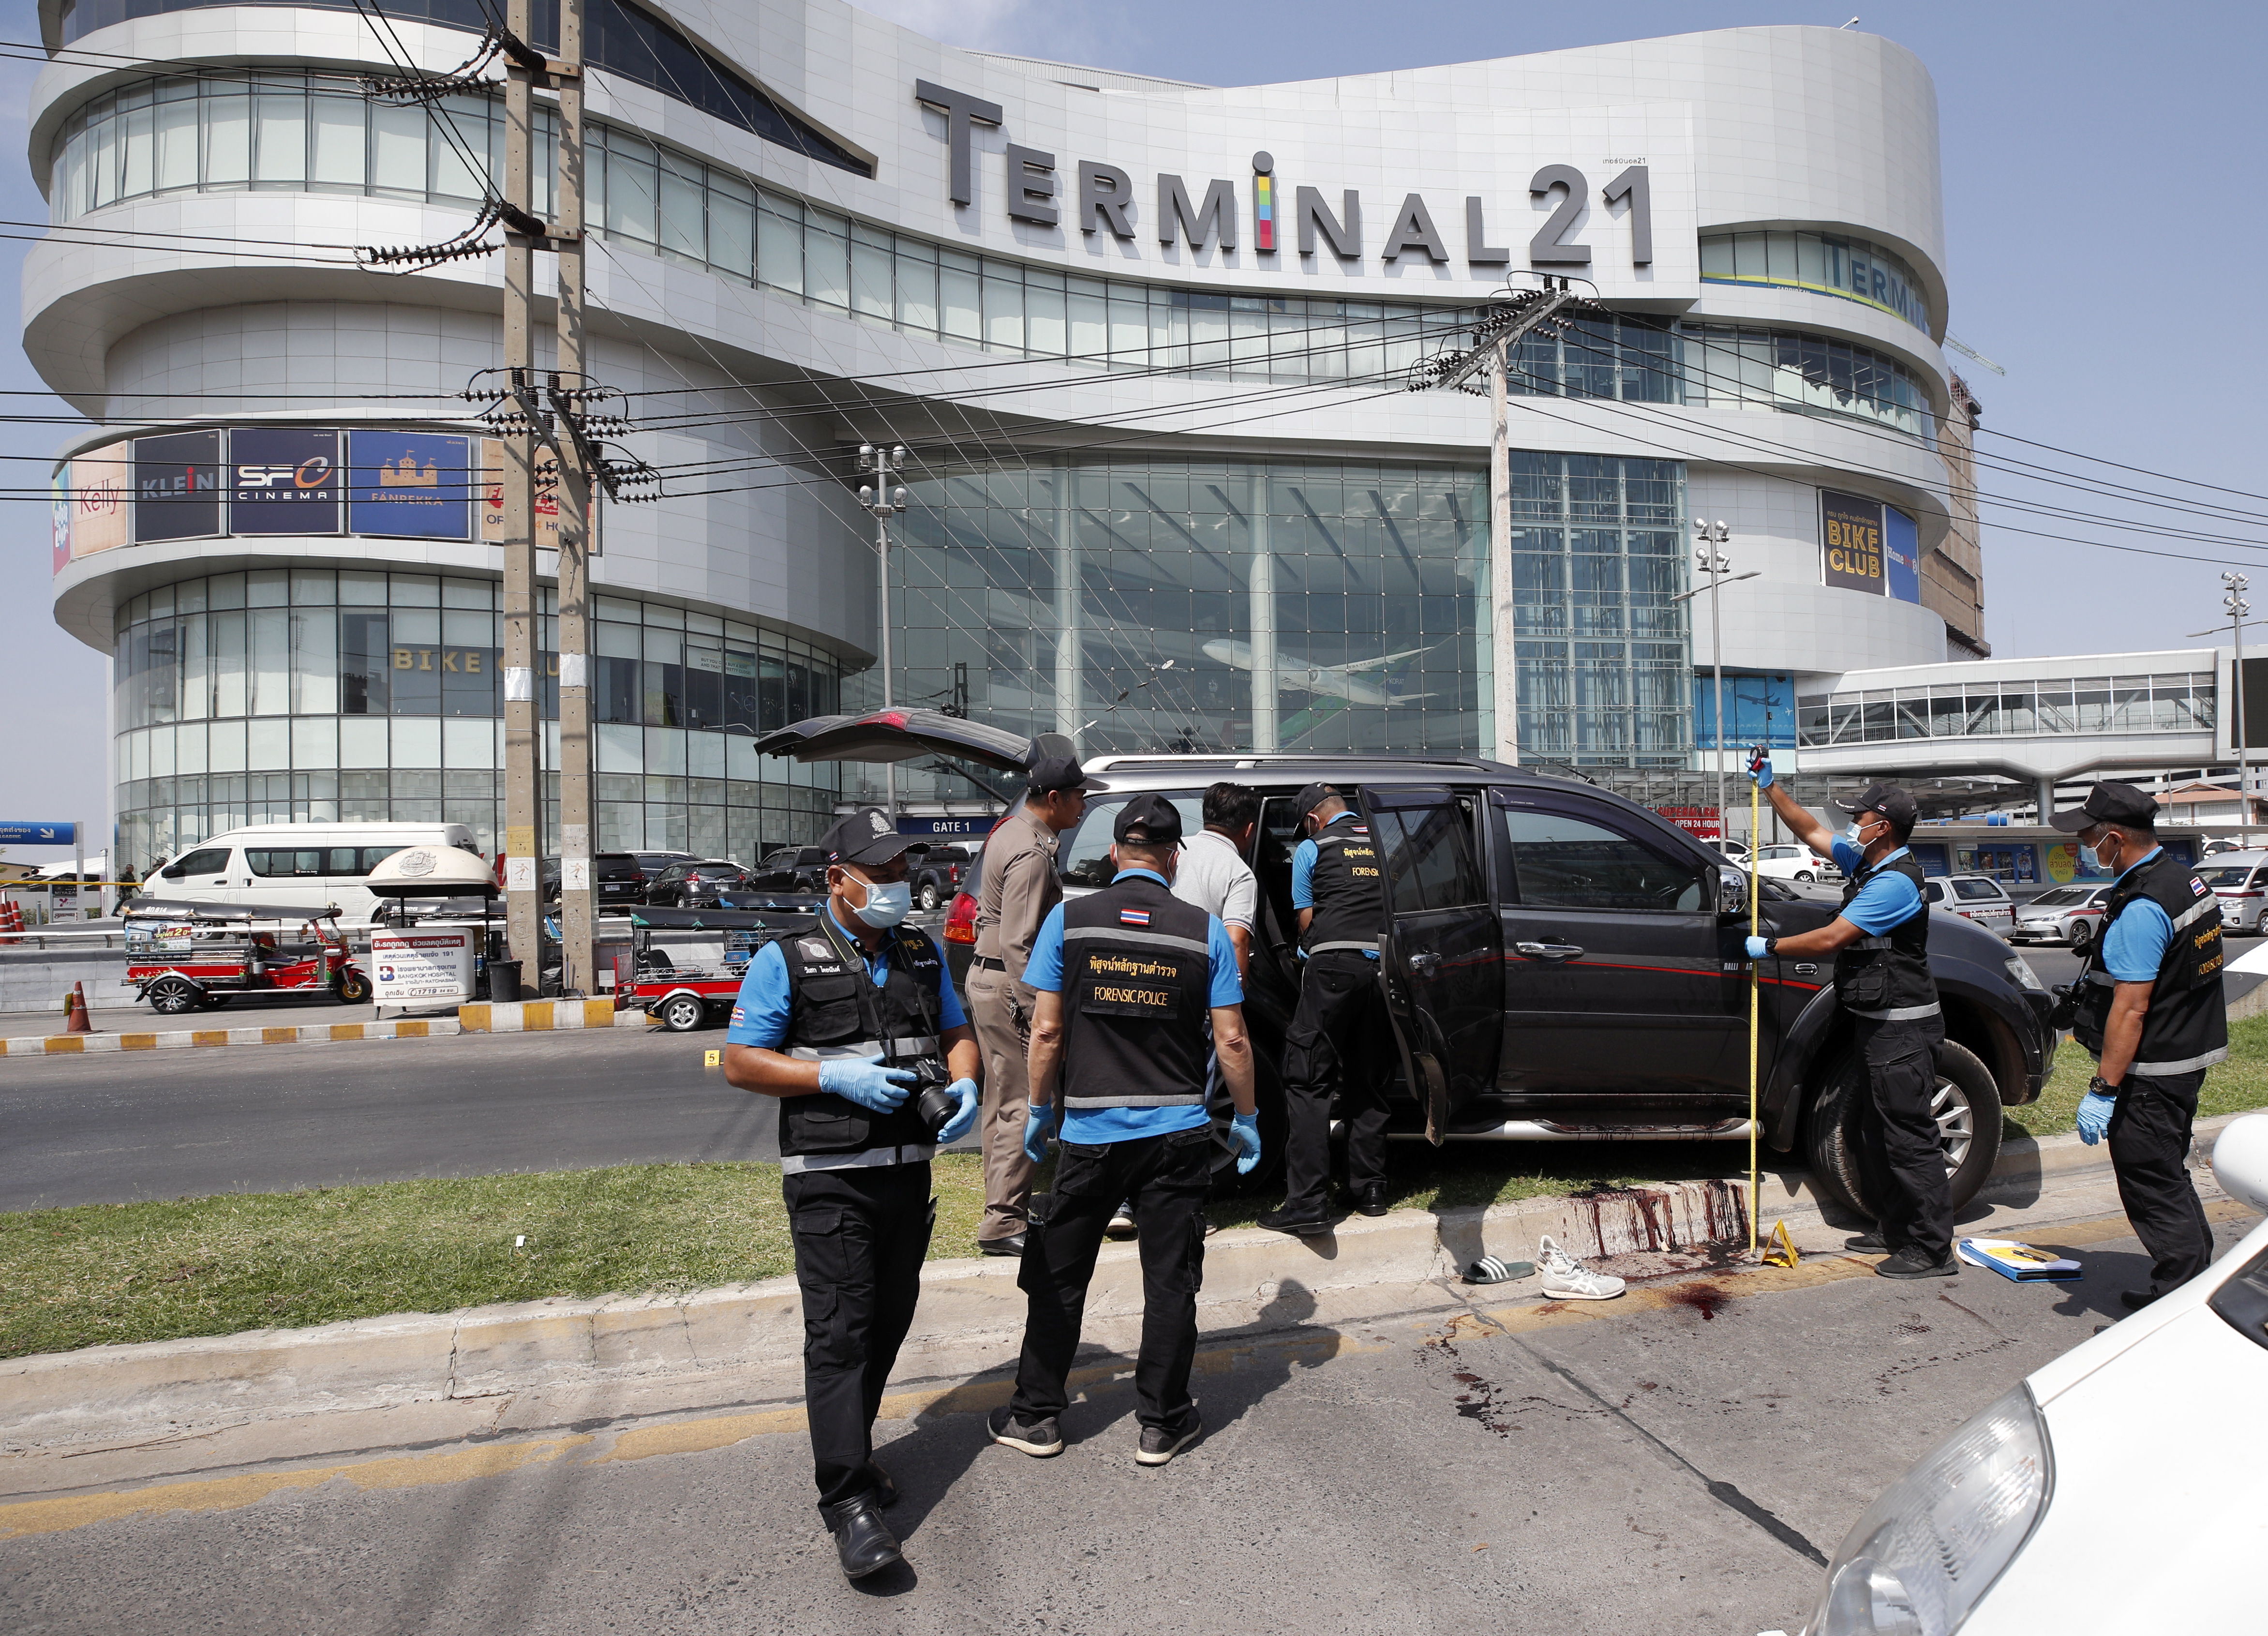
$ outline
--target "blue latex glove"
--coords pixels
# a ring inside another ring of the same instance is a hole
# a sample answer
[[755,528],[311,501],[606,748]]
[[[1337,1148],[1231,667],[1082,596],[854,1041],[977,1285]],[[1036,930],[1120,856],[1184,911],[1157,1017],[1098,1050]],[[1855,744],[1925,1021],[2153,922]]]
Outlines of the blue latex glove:
[[1027,1157],[1035,1164],[1045,1161],[1046,1143],[1060,1116],[1060,1104],[1052,1102],[1044,1106],[1028,1106],[1023,1144]]
[[962,1078],[953,1082],[946,1089],[961,1099],[958,1110],[938,1132],[937,1142],[939,1146],[948,1146],[966,1136],[974,1126],[977,1117],[979,1103],[979,1089],[974,1079]]
[[1767,956],[1767,947],[1769,940],[1764,937],[1751,935],[1745,940],[1744,947],[1748,957],[1752,960],[1762,960]]
[[2084,1144],[2089,1146],[2096,1145],[2104,1137],[2117,1105],[2117,1099],[2089,1092],[2082,1100],[2077,1113],[2078,1131]]
[[883,1056],[879,1053],[869,1057],[835,1058],[821,1062],[820,1072],[820,1089],[877,1112],[887,1113],[897,1109],[905,1100],[917,1077],[910,1070],[882,1068]]
[[1770,788],[1774,781],[1774,771],[1767,753],[1759,747],[1752,755],[1748,767],[1754,784],[1759,789]]
[[1238,1151],[1236,1168],[1238,1175],[1248,1175],[1257,1165],[1262,1155],[1262,1145],[1257,1128],[1257,1112],[1251,1114],[1239,1114],[1233,1117],[1229,1132],[1232,1142]]

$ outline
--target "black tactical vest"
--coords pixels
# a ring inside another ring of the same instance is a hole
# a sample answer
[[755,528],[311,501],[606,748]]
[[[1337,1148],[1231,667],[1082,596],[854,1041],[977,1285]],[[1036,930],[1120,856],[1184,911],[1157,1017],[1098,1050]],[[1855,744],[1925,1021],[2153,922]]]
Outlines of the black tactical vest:
[[1385,919],[1381,857],[1368,826],[1359,815],[1346,814],[1327,825],[1313,839],[1317,850],[1311,879],[1313,916],[1300,945],[1309,955],[1336,949],[1376,952]]
[[2217,895],[2187,866],[2163,851],[2127,873],[2108,903],[2079,988],[2073,1037],[2099,1059],[2116,979],[2102,967],[2102,949],[2114,924],[2127,907],[2145,896],[2164,909],[2175,929],[2157,975],[2131,1073],[2169,1077],[2201,1069],[2225,1059],[2228,1054],[2227,1014],[2222,993],[2223,932]]
[[1062,1096],[1067,1110],[1201,1105],[1204,1101],[1210,1047],[1209,914],[1174,897],[1167,885],[1138,874],[1064,904],[1064,993],[1065,1031]]
[[[909,928],[895,929],[886,982],[879,987],[873,983],[863,950],[821,910],[818,929],[780,940],[789,975],[791,1016],[785,1053],[802,1061],[880,1054],[892,1062],[937,1053],[943,961],[927,934]],[[780,1143],[784,1172],[833,1167],[849,1159],[869,1164],[917,1162],[931,1158],[935,1139],[917,1115],[914,1096],[887,1115],[824,1092],[782,1099]]]
[[1927,959],[1928,918],[1923,871],[1909,851],[1854,872],[1845,887],[1840,903],[1846,908],[1870,881],[1883,873],[1899,873],[1911,881],[1921,901],[1910,917],[1886,933],[1866,936],[1837,952],[1833,976],[1837,1000],[1853,1016],[1884,1021],[1916,1020],[1940,1015],[1940,1003]]

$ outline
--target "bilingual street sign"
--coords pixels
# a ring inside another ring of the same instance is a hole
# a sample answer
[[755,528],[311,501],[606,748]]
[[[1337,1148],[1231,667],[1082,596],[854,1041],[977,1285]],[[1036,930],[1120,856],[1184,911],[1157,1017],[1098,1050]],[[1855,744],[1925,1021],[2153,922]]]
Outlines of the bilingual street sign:
[[0,821],[0,844],[22,844],[52,846],[75,844],[77,841],[77,824],[70,822],[51,823]]

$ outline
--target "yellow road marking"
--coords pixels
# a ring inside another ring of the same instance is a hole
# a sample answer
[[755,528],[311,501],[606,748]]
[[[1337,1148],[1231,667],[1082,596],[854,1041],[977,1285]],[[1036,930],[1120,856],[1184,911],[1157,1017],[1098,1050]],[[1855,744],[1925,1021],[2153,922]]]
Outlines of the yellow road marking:
[[[0,1539],[61,1531],[130,1516],[175,1511],[208,1512],[242,1508],[276,1492],[313,1488],[336,1478],[361,1490],[404,1489],[461,1482],[557,1461],[595,1441],[593,1434],[576,1433],[411,1455],[0,1504]],[[1528,1301],[1512,1306],[1425,1315],[1411,1327],[1459,1340],[1488,1338],[1654,1312],[1681,1305],[1668,1285],[1632,1289],[1616,1301],[1597,1302]],[[802,1432],[808,1421],[799,1405],[634,1426],[615,1436],[605,1452],[577,1463],[600,1464],[714,1451],[760,1436]],[[1872,1274],[1874,1260],[1849,1255],[1816,1253],[1795,1268],[1734,1269],[1704,1274],[1730,1300],[1812,1288]],[[1261,1355],[1307,1354],[1314,1363],[1389,1349],[1389,1345],[1329,1331],[1249,1341],[1199,1352],[1192,1361],[1197,1374],[1226,1374]],[[880,1419],[983,1411],[1006,1404],[1013,1382],[996,1379],[896,1393],[882,1399]],[[2042,1229],[2031,1237],[2043,1247],[2078,1247],[2133,1235],[2124,1217],[2114,1217]],[[1076,1390],[1130,1381],[1131,1361],[1074,1369],[1066,1383]],[[2252,1213],[2231,1199],[2207,1205],[2208,1219],[2224,1222]]]
[[225,1046],[229,1043],[229,1030],[192,1030],[192,1039],[195,1045],[199,1047]]
[[50,1054],[61,1054],[79,1053],[84,1051],[84,1035],[51,1035],[45,1038],[45,1051]]
[[120,1035],[120,1050],[152,1050],[157,1048],[157,1038],[155,1033],[126,1033]]

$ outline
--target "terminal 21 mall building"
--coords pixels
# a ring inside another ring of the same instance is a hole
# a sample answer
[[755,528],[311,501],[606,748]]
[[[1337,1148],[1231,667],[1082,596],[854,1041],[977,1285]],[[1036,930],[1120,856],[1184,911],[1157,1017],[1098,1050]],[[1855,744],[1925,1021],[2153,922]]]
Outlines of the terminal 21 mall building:
[[[1940,352],[1948,306],[1934,90],[1920,62],[1881,37],[1808,26],[1733,30],[1419,70],[1226,89],[946,47],[831,0],[587,0],[590,374],[629,398],[622,446],[659,473],[648,504],[599,506],[591,667],[599,844],[741,858],[814,836],[840,803],[880,792],[880,770],[759,757],[755,737],[794,719],[880,701],[877,527],[858,501],[859,445],[905,446],[907,509],[888,524],[892,694],[1020,732],[1071,732],[1087,754],[1185,749],[1496,754],[1692,799],[1717,738],[1710,662],[1726,666],[1729,744],[1794,743],[1796,702],[1849,671],[1982,653],[1976,519],[1958,500],[1976,408]],[[453,71],[480,49],[480,0],[386,0],[384,30],[355,5],[67,0],[40,10],[52,56],[31,98],[31,154],[55,225],[24,271],[25,343],[45,380],[95,423],[63,448],[53,475],[55,617],[111,660],[119,857],[136,867],[239,823],[298,819],[462,821],[493,851],[501,823],[501,446],[466,392],[503,361],[500,255],[394,275],[357,266],[354,246],[439,244],[471,228],[503,161],[503,101],[476,82],[423,103],[371,96],[365,77]],[[1594,299],[1572,324],[1524,338],[1509,356],[1510,523],[1491,539],[1487,397],[1409,388],[1420,362],[1466,345],[1491,297],[1541,274]],[[987,812],[1000,792],[942,763],[898,772],[908,822]],[[1727,525],[1718,645],[1693,559],[1699,520]],[[549,203],[556,122],[537,94],[538,210]],[[556,711],[556,625],[546,600],[538,705]],[[549,358],[549,256],[538,255],[539,365]]]

